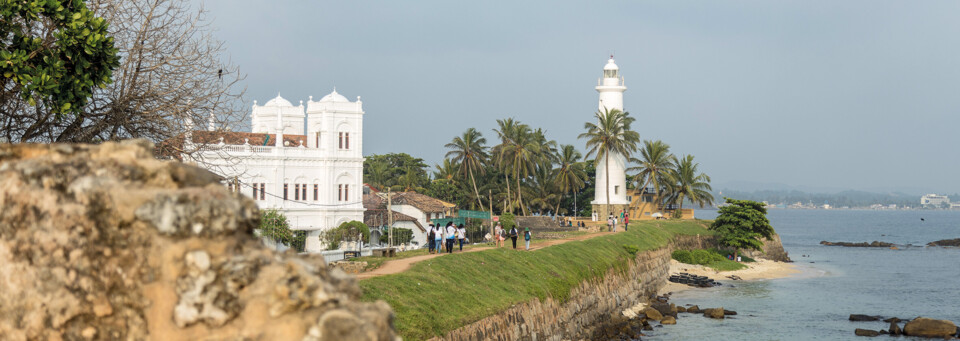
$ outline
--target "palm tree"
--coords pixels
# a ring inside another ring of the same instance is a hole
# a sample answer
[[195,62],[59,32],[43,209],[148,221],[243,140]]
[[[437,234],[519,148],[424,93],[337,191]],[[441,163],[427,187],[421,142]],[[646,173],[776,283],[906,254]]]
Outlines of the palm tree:
[[456,174],[458,170],[456,166],[452,163],[450,159],[444,159],[442,165],[435,165],[436,171],[433,172],[434,179],[443,179],[453,181]]
[[627,172],[640,171],[634,176],[634,180],[639,187],[641,197],[648,185],[652,185],[655,191],[654,204],[658,206],[660,202],[661,186],[665,179],[674,168],[676,157],[669,152],[670,146],[659,140],[655,141],[645,140],[643,148],[640,149],[640,158],[630,158],[630,162],[638,164],[638,166],[628,168]]
[[584,169],[584,164],[579,161],[582,156],[572,145],[561,145],[558,153],[556,157],[558,163],[558,167],[555,172],[554,180],[561,192],[560,198],[558,199],[556,208],[554,212],[559,214],[559,206],[561,203],[563,194],[571,191],[578,192],[584,185],[587,175]]
[[[697,204],[701,207],[713,204],[714,199],[711,193],[710,178],[709,176],[698,171],[699,164],[693,162],[693,155],[686,155],[682,157],[674,160],[674,170],[670,172],[668,177],[669,185],[667,186],[670,192],[668,200],[675,204],[679,203],[679,208],[677,212],[681,212],[683,204],[685,199]],[[682,213],[677,214],[679,217]]]
[[368,183],[378,189],[382,189],[391,186],[392,178],[390,175],[389,165],[385,162],[381,161],[373,161],[368,163],[367,167],[364,168],[367,172],[365,178]]
[[484,165],[488,157],[485,144],[486,140],[475,128],[468,128],[461,137],[456,137],[444,147],[452,149],[445,156],[459,165],[459,170],[465,177],[469,176],[474,189],[479,207],[483,207],[474,177],[474,173],[478,172],[482,174],[485,172]]
[[629,157],[632,152],[636,150],[636,146],[640,139],[638,133],[631,130],[630,126],[634,120],[629,114],[618,109],[603,109],[602,111],[598,110],[595,114],[598,123],[586,122],[584,127],[588,132],[582,133],[577,138],[586,138],[587,158],[595,154],[598,163],[602,158],[605,166],[606,188],[606,204],[610,205],[609,176],[609,164],[610,154]]
[[505,182],[507,187],[506,200],[506,205],[503,210],[513,212],[512,198],[510,194],[510,182],[509,180],[510,158],[506,156],[505,152],[512,142],[512,138],[516,135],[518,130],[524,125],[511,118],[497,120],[498,128],[494,129],[501,141],[502,142],[492,148],[492,153],[494,157],[494,161],[499,168],[503,173]]
[[503,152],[509,160],[516,181],[517,203],[520,206],[522,214],[528,215],[527,207],[524,205],[520,180],[529,176],[536,170],[537,161],[540,156],[540,146],[531,132],[529,127],[525,125],[520,125],[516,131],[510,142],[506,147]]

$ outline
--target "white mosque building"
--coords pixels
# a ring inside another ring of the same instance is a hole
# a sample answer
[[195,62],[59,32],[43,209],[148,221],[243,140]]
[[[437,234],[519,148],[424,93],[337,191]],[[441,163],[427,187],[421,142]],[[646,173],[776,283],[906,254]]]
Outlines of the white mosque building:
[[315,102],[311,96],[304,107],[303,101],[296,105],[278,95],[261,106],[255,100],[252,107],[252,132],[197,131],[188,136],[184,147],[204,145],[190,157],[200,165],[228,178],[229,186],[255,200],[261,209],[277,209],[286,216],[292,229],[307,231],[305,251],[318,252],[324,249],[318,237],[322,231],[338,226],[343,222],[364,220],[364,208],[362,204],[362,173],[363,110],[361,100],[351,101],[335,91]]
[[[613,214],[627,209],[630,203],[627,196],[626,179],[626,164],[624,156],[611,153],[609,161],[609,172],[610,180],[607,188],[607,179],[606,162],[596,162],[595,198],[591,203],[593,207],[593,212],[597,213],[596,219],[605,220],[609,214]],[[618,109],[624,111],[623,94],[626,90],[623,77],[619,73],[619,68],[615,63],[612,55],[604,67],[602,77],[598,79],[598,83],[595,88],[599,95],[599,111]],[[607,192],[611,201],[607,202]]]

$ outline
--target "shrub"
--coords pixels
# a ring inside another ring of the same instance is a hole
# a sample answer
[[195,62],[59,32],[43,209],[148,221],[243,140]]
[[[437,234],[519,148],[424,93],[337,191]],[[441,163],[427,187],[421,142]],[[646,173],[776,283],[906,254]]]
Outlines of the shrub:
[[[411,229],[401,228],[395,227],[393,233],[394,241],[397,245],[409,243],[413,236],[413,232]],[[379,241],[384,244],[388,243],[389,239],[389,231],[385,231],[380,237]]]
[[[734,255],[735,252],[732,250],[720,250],[712,248],[711,251],[719,254],[726,258],[731,255]],[[756,262],[756,260],[747,256],[740,254],[741,260],[744,262]]]
[[359,238],[364,241],[369,240],[370,236],[370,231],[368,226],[361,222],[357,221],[351,221],[349,222],[345,222],[336,228],[332,229],[320,234],[319,238],[322,243],[327,243],[327,250],[334,250],[339,248],[340,242],[345,241],[354,241],[358,240],[358,235],[363,235]]
[[629,244],[624,244],[623,246],[625,250],[629,253],[634,256],[636,256],[637,252],[639,251],[639,247],[637,245]]

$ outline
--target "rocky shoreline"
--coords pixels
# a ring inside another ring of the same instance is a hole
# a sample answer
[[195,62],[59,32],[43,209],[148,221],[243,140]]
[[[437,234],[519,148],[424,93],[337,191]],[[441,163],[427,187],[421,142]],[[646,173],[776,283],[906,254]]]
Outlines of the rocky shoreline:
[[[960,330],[953,321],[945,320],[940,320],[923,317],[918,317],[911,320],[905,320],[895,317],[885,318],[881,316],[858,314],[851,314],[848,319],[853,322],[880,322],[889,324],[887,328],[878,330],[862,328],[856,328],[854,332],[855,336],[862,336],[873,337],[881,335],[900,336],[900,335],[931,338],[938,338],[949,339],[955,337],[960,337]],[[902,328],[899,325],[900,322],[906,322]]]
[[643,332],[652,331],[667,325],[676,325],[681,314],[699,314],[707,318],[718,319],[723,319],[738,315],[737,311],[727,310],[722,307],[702,309],[697,305],[678,306],[669,302],[670,294],[651,297],[651,303],[642,303],[623,311],[622,316],[614,316],[609,323],[600,328],[596,339],[611,340],[637,340],[647,335]]

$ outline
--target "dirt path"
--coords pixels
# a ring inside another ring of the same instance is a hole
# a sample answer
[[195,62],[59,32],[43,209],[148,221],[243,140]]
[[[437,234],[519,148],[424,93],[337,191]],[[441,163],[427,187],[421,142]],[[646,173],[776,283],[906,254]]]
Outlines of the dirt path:
[[[357,274],[358,279],[363,279],[399,273],[408,270],[414,263],[433,258],[449,255],[445,253],[439,254],[430,254],[388,261],[379,267],[370,271]],[[573,241],[580,241],[611,234],[615,232],[598,232],[596,233],[590,233],[567,238],[545,240],[541,243],[531,244],[531,251],[535,251],[540,249]],[[493,245],[488,247],[477,247],[468,249],[463,252],[474,252],[493,249]],[[518,250],[522,251],[523,245],[523,241],[518,239]],[[505,248],[512,247],[509,238],[505,243]],[[456,252],[450,255],[455,255],[462,252]]]

